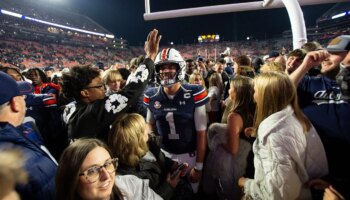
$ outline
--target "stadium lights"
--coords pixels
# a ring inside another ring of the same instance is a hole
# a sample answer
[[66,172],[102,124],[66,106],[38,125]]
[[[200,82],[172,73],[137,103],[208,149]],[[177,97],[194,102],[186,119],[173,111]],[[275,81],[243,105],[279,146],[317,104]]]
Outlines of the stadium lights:
[[85,33],[90,34],[101,36],[105,36],[106,34],[99,33],[90,31],[88,31],[81,29],[70,27],[63,25],[53,23],[37,19],[25,16],[24,17],[24,18],[29,20],[34,21],[36,22],[45,24],[58,27],[63,28],[70,30],[72,30]]
[[339,18],[345,16],[346,14],[346,12],[342,12],[344,13],[340,13],[331,17],[333,19]]
[[[106,34],[105,33],[105,37],[109,38],[114,39],[114,35]],[[96,30],[96,29],[95,28],[95,30]]]
[[22,15],[17,13],[5,10],[1,9],[1,13],[7,15],[14,16],[12,17],[22,18]]
[[42,20],[37,19],[25,16],[21,14],[5,10],[2,9],[0,10],[2,14],[9,15],[14,17],[21,18],[45,24],[70,30],[75,30],[73,31],[81,32],[89,34],[101,36],[106,37],[112,39],[114,38],[114,35],[110,34],[105,34],[96,32],[88,31],[81,29],[67,26],[53,23]]

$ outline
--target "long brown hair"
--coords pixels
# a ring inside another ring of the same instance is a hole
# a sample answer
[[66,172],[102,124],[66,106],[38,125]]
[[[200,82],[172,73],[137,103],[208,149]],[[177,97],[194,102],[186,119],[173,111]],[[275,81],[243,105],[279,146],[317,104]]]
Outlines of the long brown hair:
[[253,97],[254,90],[253,87],[253,79],[245,76],[240,75],[236,75],[234,79],[232,79],[230,83],[230,88],[234,89],[235,95],[235,99],[231,99],[231,97],[229,97],[229,98],[224,111],[222,117],[221,123],[227,123],[227,119],[229,114],[233,112],[240,113],[244,114],[247,118],[247,119],[251,119],[251,121],[253,121],[255,110],[255,105]]
[[[97,147],[101,147],[105,149],[111,154],[107,146],[101,141],[97,139],[91,139],[83,138],[77,140],[73,143],[68,146],[64,151],[60,159],[59,164],[56,175],[56,194],[57,200],[72,200],[81,199],[77,192],[79,177],[79,171],[82,164],[89,152],[90,152]],[[112,191],[111,198],[112,200],[123,196],[115,184],[114,185]]]
[[232,100],[229,110],[229,113],[235,112],[240,111],[238,112],[244,113],[248,115],[254,115],[255,108],[255,104],[253,98],[254,91],[253,84],[253,79],[248,77],[244,76],[237,75],[234,79],[231,80],[230,87],[234,88],[235,94],[235,98],[236,99]]
[[288,75],[283,72],[268,72],[258,75],[254,80],[255,87],[257,94],[257,99],[256,106],[257,104],[254,126],[257,131],[261,122],[269,116],[275,113],[284,109],[290,104],[293,109],[296,117],[301,124],[305,132],[309,131],[311,127],[311,123],[309,121],[304,115],[299,107],[298,102],[297,96],[296,89],[294,85],[289,78]]

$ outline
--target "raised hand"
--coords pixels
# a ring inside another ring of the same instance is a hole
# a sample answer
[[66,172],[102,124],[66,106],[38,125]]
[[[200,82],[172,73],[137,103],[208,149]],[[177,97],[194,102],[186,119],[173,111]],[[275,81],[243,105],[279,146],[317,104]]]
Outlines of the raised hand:
[[327,51],[323,50],[318,50],[320,51],[314,51],[307,53],[307,54],[304,59],[302,64],[306,66],[309,70],[310,69],[313,67],[320,65],[322,61],[329,57],[329,53]]
[[145,42],[144,49],[146,53],[146,58],[149,58],[153,60],[154,61],[157,54],[159,50],[159,43],[161,39],[162,36],[160,34],[158,37],[158,30],[156,29],[154,29],[148,34],[147,39]]

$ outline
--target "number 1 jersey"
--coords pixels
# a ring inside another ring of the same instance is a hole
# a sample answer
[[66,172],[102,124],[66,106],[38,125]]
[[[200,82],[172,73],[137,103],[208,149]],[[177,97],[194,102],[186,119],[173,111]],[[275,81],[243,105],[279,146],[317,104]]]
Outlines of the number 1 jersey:
[[144,98],[144,103],[151,112],[155,121],[157,130],[162,139],[162,143],[161,147],[165,150],[171,153],[178,154],[193,152],[196,150],[196,142],[197,134],[194,117],[195,108],[204,105],[208,102],[208,98],[206,90],[200,85],[183,84],[173,98],[169,98],[165,93],[162,87],[156,87],[148,89],[145,93]]

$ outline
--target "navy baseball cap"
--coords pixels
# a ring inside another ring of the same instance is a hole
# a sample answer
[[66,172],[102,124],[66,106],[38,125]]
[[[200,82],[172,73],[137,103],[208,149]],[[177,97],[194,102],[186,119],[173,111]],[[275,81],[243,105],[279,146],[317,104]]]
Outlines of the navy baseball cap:
[[330,41],[326,48],[327,51],[331,53],[335,53],[348,52],[350,49],[350,35],[342,35],[335,38]]
[[54,68],[50,66],[48,66],[44,68],[45,73],[47,71],[54,71]]
[[196,61],[199,62],[204,62],[204,61],[203,57],[200,57],[200,56],[196,58]]
[[0,72],[0,105],[1,105],[9,101],[14,97],[32,93],[34,91],[33,88],[32,84],[28,83],[30,82],[21,81],[17,82],[7,74],[3,72]]
[[268,56],[268,58],[274,58],[279,56],[280,54],[276,51],[271,51]]

